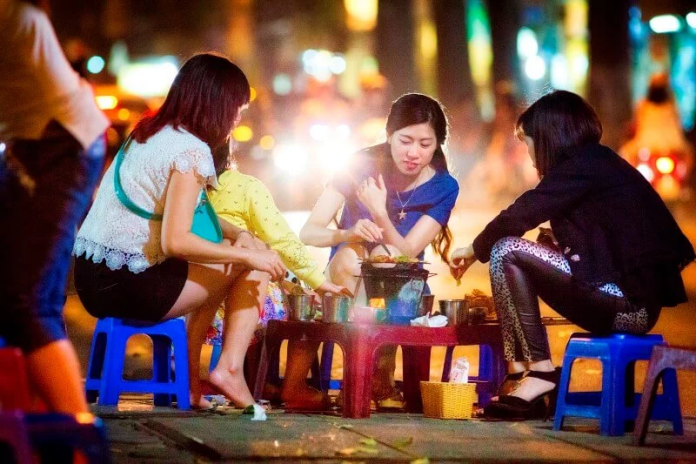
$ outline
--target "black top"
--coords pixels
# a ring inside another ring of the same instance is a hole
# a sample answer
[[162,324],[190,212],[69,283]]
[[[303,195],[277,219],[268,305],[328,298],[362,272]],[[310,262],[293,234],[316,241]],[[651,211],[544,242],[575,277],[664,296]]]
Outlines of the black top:
[[687,300],[680,271],[695,258],[694,249],[682,232],[659,196],[641,174],[609,148],[598,144],[591,144],[577,150],[550,171],[535,188],[524,193],[509,207],[492,220],[473,242],[476,257],[483,262],[489,261],[492,247],[499,240],[508,236],[519,236],[550,219],[552,229],[576,279],[592,284],[615,282],[633,303],[655,306],[673,306]]

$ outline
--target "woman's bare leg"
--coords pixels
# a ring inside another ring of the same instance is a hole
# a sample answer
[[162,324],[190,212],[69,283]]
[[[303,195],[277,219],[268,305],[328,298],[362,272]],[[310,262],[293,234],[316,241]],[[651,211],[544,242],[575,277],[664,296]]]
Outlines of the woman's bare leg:
[[163,319],[169,319],[187,315],[187,328],[189,375],[192,407],[197,408],[211,407],[210,403],[202,399],[201,395],[200,374],[200,355],[205,335],[216,311],[228,293],[230,287],[240,276],[245,269],[241,266],[226,265],[200,264],[189,263],[188,277],[181,294],[172,308]]
[[260,309],[265,301],[270,276],[266,273],[255,271],[249,271],[235,281],[231,288],[226,303],[222,350],[219,362],[215,369],[210,373],[210,382],[218,388],[233,402],[238,406],[245,407],[255,403],[244,377],[244,361],[246,353],[258,323]]
[[286,370],[281,393],[281,400],[286,403],[295,402],[306,404],[311,403],[316,403],[317,408],[321,407],[323,403],[323,394],[314,389],[309,387],[306,383],[307,374],[315,358],[318,348],[318,343],[302,341],[290,341],[288,345]]

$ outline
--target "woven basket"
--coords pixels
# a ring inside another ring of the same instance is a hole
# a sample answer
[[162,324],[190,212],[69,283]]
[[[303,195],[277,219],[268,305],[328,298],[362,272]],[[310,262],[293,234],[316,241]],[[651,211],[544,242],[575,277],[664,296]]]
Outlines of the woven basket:
[[420,386],[422,396],[424,416],[429,418],[450,419],[470,419],[472,415],[473,404],[476,398],[475,383],[465,383],[461,384],[455,383],[431,382],[421,381]]

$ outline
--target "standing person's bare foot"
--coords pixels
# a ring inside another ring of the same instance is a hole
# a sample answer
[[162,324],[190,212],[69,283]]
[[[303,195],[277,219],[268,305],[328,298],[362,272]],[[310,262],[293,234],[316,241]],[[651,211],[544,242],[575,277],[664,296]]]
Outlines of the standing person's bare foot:
[[219,365],[209,375],[209,379],[210,383],[220,390],[232,403],[239,407],[244,408],[255,403],[254,399],[247,385],[242,372],[234,374]]

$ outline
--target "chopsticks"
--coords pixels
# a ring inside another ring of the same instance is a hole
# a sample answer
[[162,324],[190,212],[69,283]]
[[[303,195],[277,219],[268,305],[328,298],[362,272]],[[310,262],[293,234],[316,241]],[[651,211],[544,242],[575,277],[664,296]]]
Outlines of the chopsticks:
[[378,244],[384,249],[389,257],[392,257],[392,253],[390,251],[383,241],[380,241]]

